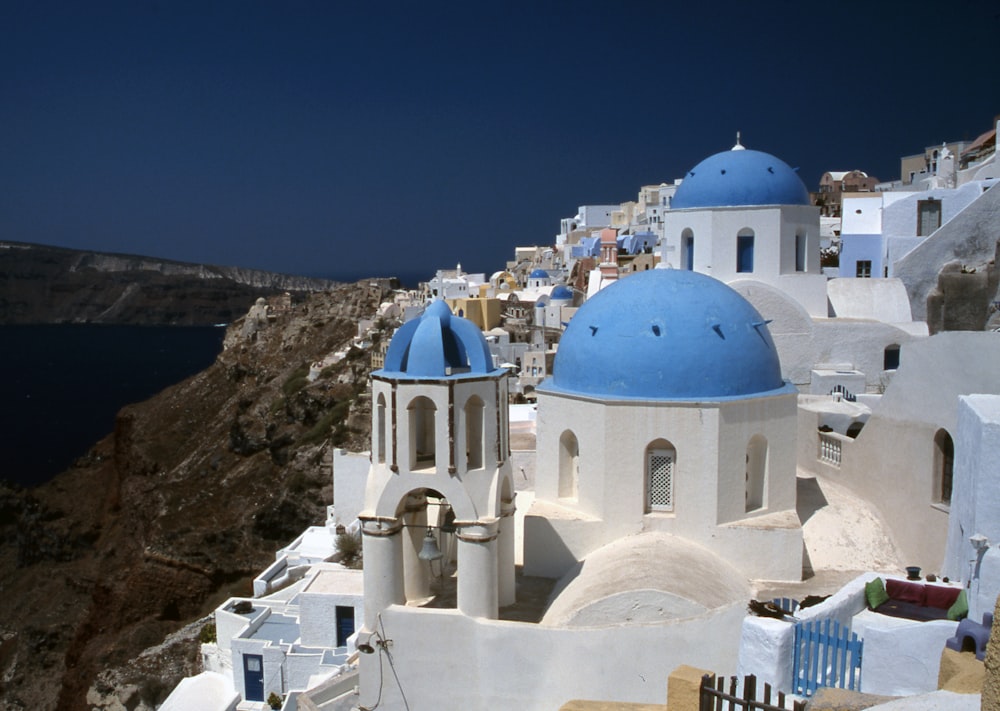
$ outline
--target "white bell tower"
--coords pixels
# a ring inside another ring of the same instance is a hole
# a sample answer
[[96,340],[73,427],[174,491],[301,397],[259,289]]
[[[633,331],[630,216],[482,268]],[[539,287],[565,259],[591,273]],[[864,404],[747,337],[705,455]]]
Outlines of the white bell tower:
[[457,610],[466,615],[496,619],[499,607],[514,603],[514,491],[511,471],[507,401],[508,392],[507,371],[495,368],[482,332],[468,320],[452,315],[444,301],[434,301],[420,318],[406,323],[397,331],[386,354],[385,367],[371,374],[373,404],[372,451],[362,522],[364,561],[365,628],[374,633],[378,614],[391,605],[419,604],[432,596],[431,577],[442,572],[436,566],[451,563],[452,555],[433,562],[420,554],[426,543],[457,552]]

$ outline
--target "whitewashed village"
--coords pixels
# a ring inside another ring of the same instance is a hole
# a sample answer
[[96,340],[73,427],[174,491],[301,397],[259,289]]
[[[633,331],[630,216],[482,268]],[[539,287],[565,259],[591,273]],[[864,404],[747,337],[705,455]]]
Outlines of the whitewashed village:
[[[372,444],[367,452],[334,451],[327,522],[301,532],[254,581],[253,597],[228,599],[214,614],[215,639],[202,644],[203,673],[180,682],[161,708],[206,710],[425,709],[623,710],[698,709],[699,695],[735,693],[789,709],[829,686],[884,698],[868,708],[993,708],[981,688],[1000,581],[1000,438],[1000,194],[995,121],[974,141],[935,143],[901,159],[899,178],[881,182],[850,165],[824,175],[814,195],[784,157],[757,150],[750,136],[704,150],[708,157],[668,183],[641,187],[634,202],[581,206],[549,244],[521,247],[491,275],[442,268],[417,290],[400,291],[359,327],[355,344],[371,352]],[[263,301],[246,317],[245,336],[268,325]],[[316,362],[313,376],[344,353]]]

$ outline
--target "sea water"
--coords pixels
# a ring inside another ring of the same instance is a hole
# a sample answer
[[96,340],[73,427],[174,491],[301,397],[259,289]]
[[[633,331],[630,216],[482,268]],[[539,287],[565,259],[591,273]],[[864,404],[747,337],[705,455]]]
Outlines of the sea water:
[[69,467],[96,442],[113,431],[116,413],[126,404],[142,401],[208,367],[221,350],[225,329],[218,327],[151,327],[72,324],[0,326],[0,478],[26,486],[42,484]]

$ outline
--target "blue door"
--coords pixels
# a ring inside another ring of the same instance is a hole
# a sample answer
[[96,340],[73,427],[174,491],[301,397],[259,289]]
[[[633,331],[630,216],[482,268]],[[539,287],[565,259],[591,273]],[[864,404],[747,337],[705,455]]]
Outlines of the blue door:
[[263,663],[263,659],[262,655],[251,655],[245,654],[243,657],[244,681],[245,689],[244,700],[264,702]]
[[337,647],[345,646],[349,637],[355,632],[354,612],[354,608],[350,606],[336,606],[336,613],[337,637]]
[[687,237],[685,241],[685,259],[686,261],[685,266],[687,270],[692,271],[694,270],[694,237]]

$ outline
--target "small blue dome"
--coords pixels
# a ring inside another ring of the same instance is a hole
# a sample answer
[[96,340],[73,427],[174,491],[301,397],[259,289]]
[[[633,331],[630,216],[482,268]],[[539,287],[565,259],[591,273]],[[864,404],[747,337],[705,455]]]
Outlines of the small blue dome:
[[550,300],[572,300],[573,295],[569,288],[561,284],[554,287],[550,294]]
[[453,315],[445,301],[437,300],[428,306],[420,317],[409,321],[399,328],[393,337],[386,354],[384,367],[377,374],[393,377],[426,378],[438,378],[495,372],[487,343],[481,331],[469,320]]
[[530,273],[529,278],[536,279],[548,279],[550,276],[547,271],[539,268],[534,270]]
[[810,205],[808,190],[795,170],[776,157],[761,151],[735,149],[718,153],[705,159],[697,165],[684,177],[671,202],[671,209],[766,205]]
[[542,383],[540,391],[647,400],[709,400],[746,397],[793,387],[782,380],[779,358],[765,322],[751,304],[731,288],[714,278],[686,270],[656,269],[623,278],[586,301],[568,325],[556,353],[553,377]]

